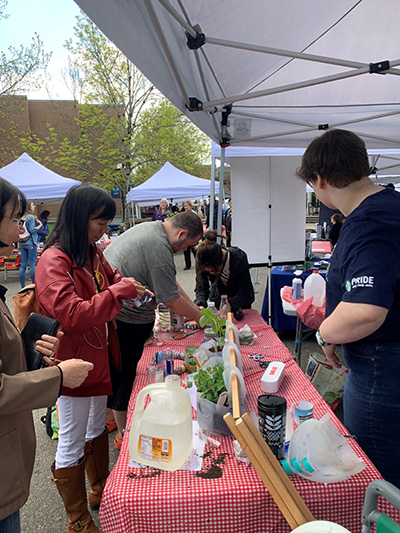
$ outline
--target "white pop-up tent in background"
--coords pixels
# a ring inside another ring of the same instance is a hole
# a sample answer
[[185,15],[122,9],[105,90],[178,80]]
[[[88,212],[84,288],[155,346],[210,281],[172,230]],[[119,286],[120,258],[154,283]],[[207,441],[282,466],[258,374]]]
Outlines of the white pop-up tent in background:
[[10,182],[22,191],[27,198],[37,203],[44,202],[47,204],[60,204],[72,186],[80,185],[79,181],[63,177],[45,167],[30,157],[27,153],[23,153],[18,159],[0,169],[0,176]]
[[[210,180],[199,178],[191,175],[178,169],[168,162],[163,165],[163,167],[144,183],[136,187],[131,189],[127,195],[127,202],[134,202],[141,206],[158,204],[161,198],[172,199],[176,201],[191,200],[206,197],[210,194]],[[216,183],[216,191],[218,194],[219,184]]]

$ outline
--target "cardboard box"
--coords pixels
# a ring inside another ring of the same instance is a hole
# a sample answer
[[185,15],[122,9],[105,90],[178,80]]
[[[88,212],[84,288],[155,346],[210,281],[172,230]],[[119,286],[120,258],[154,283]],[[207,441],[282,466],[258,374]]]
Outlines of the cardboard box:
[[308,379],[310,380],[321,396],[330,406],[333,411],[338,405],[343,394],[346,377],[349,371],[343,364],[340,368],[335,368],[329,363],[325,357],[317,353],[312,353],[309,358],[305,373]]

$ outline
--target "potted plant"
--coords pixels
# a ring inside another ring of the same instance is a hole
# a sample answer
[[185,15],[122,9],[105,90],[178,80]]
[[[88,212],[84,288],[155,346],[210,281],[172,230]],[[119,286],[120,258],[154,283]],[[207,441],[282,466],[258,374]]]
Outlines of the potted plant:
[[226,318],[219,318],[212,310],[207,308],[202,308],[202,316],[200,317],[199,324],[201,327],[205,327],[206,325],[210,325],[214,334],[213,337],[215,339],[217,347],[215,351],[221,351],[224,344],[225,338]]
[[224,368],[223,364],[218,363],[214,366],[208,366],[204,368],[200,368],[193,378],[195,384],[197,388],[197,420],[201,428],[209,430],[213,432],[228,435],[232,435],[222,417],[229,412],[228,395],[223,376]]

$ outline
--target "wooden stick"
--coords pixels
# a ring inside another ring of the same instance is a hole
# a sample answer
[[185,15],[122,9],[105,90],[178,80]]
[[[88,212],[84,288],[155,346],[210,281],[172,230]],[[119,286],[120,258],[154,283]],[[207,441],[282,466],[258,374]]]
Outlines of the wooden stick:
[[246,412],[242,417],[243,422],[244,422],[255,440],[277,474],[281,479],[286,489],[290,494],[293,500],[304,516],[306,522],[314,521],[315,519],[307,506],[283,469],[279,462],[255,425],[248,414]]
[[250,433],[241,419],[235,422],[228,412],[224,417],[225,421],[251,462],[256,471],[282,513],[284,517],[292,529],[294,529],[303,523],[300,516],[296,517],[287,500],[287,496],[280,483],[278,478],[273,470],[269,466],[258,447],[254,442]]
[[[240,396],[239,381],[236,374],[232,373],[231,376],[232,403],[233,415],[234,419],[240,418],[241,414],[241,407]],[[230,350],[230,361],[232,365],[237,366],[236,355],[235,351],[232,347]],[[232,328],[228,328],[228,337],[231,342],[234,342],[234,333]],[[228,313],[228,320],[232,321],[232,313]]]

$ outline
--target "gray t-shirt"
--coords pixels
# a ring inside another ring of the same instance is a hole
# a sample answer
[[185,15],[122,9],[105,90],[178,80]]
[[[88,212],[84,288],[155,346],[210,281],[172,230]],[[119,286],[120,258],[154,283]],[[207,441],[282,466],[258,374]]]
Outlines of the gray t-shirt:
[[177,299],[180,296],[176,281],[176,272],[172,248],[169,243],[163,222],[144,222],[129,229],[112,242],[105,250],[104,254],[107,260],[113,268],[117,268],[124,277],[133,277],[142,284],[149,288],[156,296],[152,301],[137,308],[130,308],[125,303],[117,318],[124,322],[139,324],[152,322],[155,317],[155,308],[158,303]]

